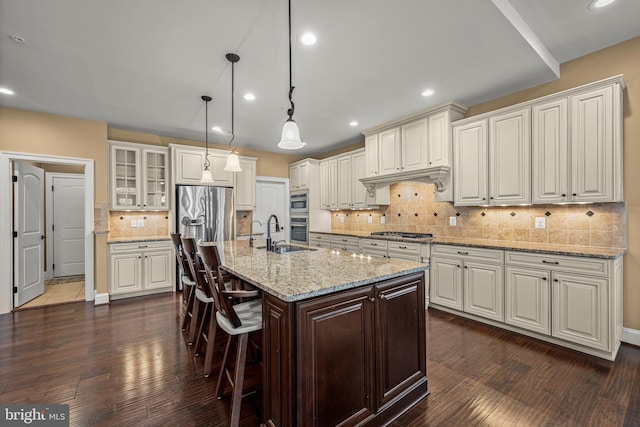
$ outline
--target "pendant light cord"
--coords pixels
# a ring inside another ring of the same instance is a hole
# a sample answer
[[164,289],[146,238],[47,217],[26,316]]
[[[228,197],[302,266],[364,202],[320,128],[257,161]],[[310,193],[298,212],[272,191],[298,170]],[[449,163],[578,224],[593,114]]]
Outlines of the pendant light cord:
[[205,156],[204,167],[206,171],[209,168],[210,164],[208,157],[208,103],[209,101],[205,99],[203,98],[205,102]]
[[292,96],[293,91],[295,88],[292,84],[292,49],[291,32],[292,34],[291,25],[291,0],[288,0],[288,19],[289,41],[289,68],[290,82],[289,99],[291,106],[287,113],[289,117],[289,120],[293,120],[292,117],[294,113],[295,108]]
[[229,142],[229,148],[231,148],[231,144],[234,139],[235,139],[234,126],[234,68],[235,62],[231,62],[232,68],[232,76],[231,80],[232,84],[231,93],[231,134],[232,136],[230,141]]

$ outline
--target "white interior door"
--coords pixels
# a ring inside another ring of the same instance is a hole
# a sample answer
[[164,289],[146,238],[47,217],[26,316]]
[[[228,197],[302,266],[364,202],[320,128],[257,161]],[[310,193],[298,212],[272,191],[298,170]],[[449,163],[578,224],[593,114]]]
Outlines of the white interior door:
[[85,268],[84,261],[84,175],[68,175],[66,176],[54,176],[52,180],[53,190],[53,221],[49,229],[53,231],[53,276],[58,277],[84,274]]
[[273,241],[289,239],[289,215],[288,206],[289,202],[288,185],[288,179],[282,178],[258,177],[256,181],[256,207],[253,214],[253,219],[261,222],[262,226],[256,223],[252,226],[253,233],[264,233],[266,239],[267,227],[267,221],[270,215],[274,213],[277,217],[282,230],[279,232],[275,232],[275,221],[271,220],[271,237]]
[[25,163],[14,162],[14,173],[17,178],[14,187],[14,229],[15,233],[14,256],[14,282],[17,290],[14,294],[14,306],[17,307],[44,293],[44,170]]

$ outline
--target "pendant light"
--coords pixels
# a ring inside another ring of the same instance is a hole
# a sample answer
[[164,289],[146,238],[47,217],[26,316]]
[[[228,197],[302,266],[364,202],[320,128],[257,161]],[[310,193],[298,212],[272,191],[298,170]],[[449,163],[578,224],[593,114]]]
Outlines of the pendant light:
[[295,87],[292,84],[292,53],[291,30],[291,0],[288,1],[289,47],[289,76],[290,78],[289,99],[291,106],[287,112],[288,118],[283,127],[281,140],[278,144],[279,148],[290,150],[301,149],[307,144],[301,141],[299,129],[296,123],[293,119],[294,109],[294,104],[292,98],[292,93]]
[[213,177],[210,168],[210,162],[208,156],[208,103],[213,99],[209,96],[204,95],[200,97],[205,103],[205,158],[201,178],[201,183],[206,184],[210,184],[214,183]]
[[[235,139],[234,128],[234,65],[241,59],[238,55],[231,53],[226,54],[226,58],[231,64],[231,125],[231,134],[232,136],[229,142],[229,148],[231,148],[231,142]],[[236,172],[241,172],[238,155],[236,153],[236,148],[234,147],[229,154],[227,158],[226,164],[224,168],[225,171]]]

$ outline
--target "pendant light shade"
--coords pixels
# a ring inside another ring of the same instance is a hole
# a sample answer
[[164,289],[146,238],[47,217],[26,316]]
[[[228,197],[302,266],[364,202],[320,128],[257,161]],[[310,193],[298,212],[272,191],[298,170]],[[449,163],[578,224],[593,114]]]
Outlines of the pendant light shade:
[[299,129],[296,123],[293,119],[288,119],[285,123],[283,127],[281,140],[278,144],[278,147],[283,149],[292,150],[299,149],[303,148],[306,144],[301,141]]
[[201,183],[206,184],[210,184],[214,183],[213,177],[210,168],[210,163],[208,155],[208,103],[213,99],[209,96],[204,95],[200,97],[205,103],[205,158],[201,178]]
[[287,112],[288,116],[289,116],[283,127],[281,139],[277,146],[282,149],[294,150],[303,148],[306,144],[301,141],[300,132],[297,124],[293,119],[295,108],[292,97],[292,93],[295,88],[292,84],[292,53],[291,30],[291,0],[288,0],[288,17],[289,49],[289,78],[290,82],[289,95],[289,100],[291,105]]
[[[231,90],[231,120],[232,124],[231,129],[232,138],[229,142],[229,148],[231,148],[231,142],[235,139],[234,126],[234,64],[240,60],[240,58],[238,55],[231,53],[226,54],[226,58],[231,64],[232,69]],[[226,164],[224,168],[225,171],[234,172],[242,172],[240,165],[238,156],[236,153],[235,147],[229,154],[227,158]]]

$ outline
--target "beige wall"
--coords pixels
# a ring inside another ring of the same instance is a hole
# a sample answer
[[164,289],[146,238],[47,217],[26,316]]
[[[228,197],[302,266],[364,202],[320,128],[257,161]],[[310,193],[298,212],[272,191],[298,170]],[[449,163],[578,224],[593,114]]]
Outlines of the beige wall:
[[[257,167],[256,174],[260,176],[288,177],[288,164],[304,158],[303,156],[293,154],[275,153],[247,149],[239,147],[237,151],[238,155],[258,158],[256,166]],[[148,144],[163,146],[167,146],[171,143],[202,147],[204,147],[204,141],[197,141],[166,137],[150,134],[130,131],[113,128],[108,128],[108,139],[115,140]],[[228,150],[228,145],[210,144],[210,148]]]
[[314,157],[315,158],[320,160],[347,152],[359,149],[364,148],[365,144],[363,139],[363,141],[344,147],[333,150]]
[[627,216],[627,253],[625,257],[624,314],[624,327],[640,330],[640,287],[637,281],[640,276],[640,192],[637,188],[637,184],[640,180],[640,170],[636,163],[640,157],[640,82],[640,37],[636,38],[585,56],[561,65],[561,78],[553,82],[509,95],[481,104],[473,106],[466,112],[468,117],[577,86],[622,73],[627,85],[624,95],[624,169],[625,197]]

